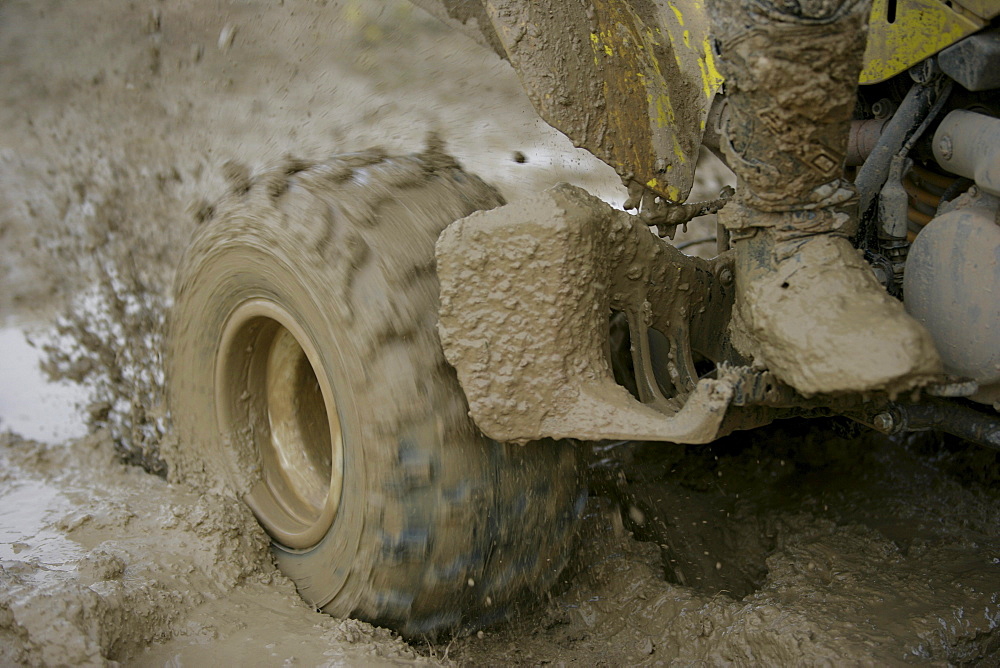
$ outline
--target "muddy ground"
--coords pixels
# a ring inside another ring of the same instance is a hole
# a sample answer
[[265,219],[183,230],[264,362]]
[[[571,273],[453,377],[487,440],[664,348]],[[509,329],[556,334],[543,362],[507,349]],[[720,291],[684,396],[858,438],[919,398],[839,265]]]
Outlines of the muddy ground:
[[[836,422],[783,424],[702,447],[636,444],[599,447],[590,456],[592,495],[574,559],[551,596],[524,607],[511,623],[471,637],[406,644],[388,632],[354,620],[334,619],[310,610],[273,566],[265,537],[243,506],[121,463],[112,441],[129,437],[152,448],[172,435],[162,418],[156,375],[128,375],[157,365],[158,330],[174,266],[189,235],[234,168],[256,169],[289,153],[309,158],[381,144],[403,152],[421,147],[428,130],[438,131],[465,166],[495,184],[512,200],[560,181],[574,182],[615,203],[625,198],[612,172],[536,119],[509,66],[402,2],[260,2],[0,0],[0,315],[8,326],[46,331],[71,305],[100,322],[116,314],[100,296],[138,286],[143,302],[124,307],[131,330],[150,335],[132,344],[110,329],[96,364],[71,370],[83,379],[122,365],[138,399],[115,420],[83,439],[41,444],[10,432],[0,438],[0,665],[130,663],[148,665],[287,665],[435,663],[484,664],[878,664],[911,662],[997,664],[1000,660],[1000,488],[996,455],[931,435],[892,442]],[[710,194],[725,176],[710,168],[698,192]],[[25,391],[5,375],[3,395]],[[695,239],[713,228],[709,221],[690,233]]]

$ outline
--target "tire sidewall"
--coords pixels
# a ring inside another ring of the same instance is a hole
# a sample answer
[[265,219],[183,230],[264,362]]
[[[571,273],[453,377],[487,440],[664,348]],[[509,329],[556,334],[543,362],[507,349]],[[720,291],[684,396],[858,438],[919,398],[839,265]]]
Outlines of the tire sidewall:
[[[196,240],[189,254],[201,258],[198,266],[186,269],[192,279],[177,300],[184,305],[176,315],[180,322],[200,321],[199,331],[173,336],[171,378],[185,378],[174,384],[175,421],[180,422],[181,436],[208,457],[222,475],[211,482],[243,497],[261,478],[259,455],[251,439],[225,433],[217,419],[211,424],[185,424],[185,416],[209,414],[216,417],[219,410],[215,372],[222,334],[231,315],[242,305],[258,298],[279,305],[303,328],[312,348],[320,353],[321,361],[313,370],[323,376],[334,392],[343,438],[343,482],[338,512],[324,538],[312,549],[292,550],[275,543],[273,552],[281,570],[295,582],[304,598],[318,608],[327,605],[343,588],[349,577],[365,579],[374,562],[374,555],[361,549],[363,529],[374,522],[364,516],[369,509],[371,470],[379,470],[379,462],[368,461],[386,450],[385,445],[371,442],[381,436],[363,425],[373,425],[372,407],[380,405],[360,380],[365,377],[360,365],[361,351],[350,345],[353,337],[340,335],[351,326],[344,308],[324,283],[309,281],[323,273],[301,271],[302,252],[298,266],[277,249],[295,248],[295,238],[277,240],[254,219],[238,218],[221,221],[211,233]],[[239,232],[240,246],[227,243],[230,229]],[[180,357],[197,360],[178,368]],[[337,608],[354,605],[346,601]],[[211,406],[209,412],[198,404]]]

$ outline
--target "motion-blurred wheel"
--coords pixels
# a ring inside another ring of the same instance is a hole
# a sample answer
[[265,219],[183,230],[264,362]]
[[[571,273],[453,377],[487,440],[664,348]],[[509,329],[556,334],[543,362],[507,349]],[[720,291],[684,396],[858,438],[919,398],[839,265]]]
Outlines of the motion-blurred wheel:
[[463,394],[441,352],[436,330],[438,298],[433,246],[440,231],[453,220],[502,203],[500,194],[440,152],[431,149],[420,155],[391,159],[377,152],[340,156],[318,164],[285,164],[236,189],[198,233],[179,270],[170,337],[169,368],[171,411],[179,434],[178,472],[233,490],[247,502],[272,538],[277,561],[308,602],[336,616],[356,616],[410,635],[478,627],[506,617],[510,604],[528,592],[547,589],[562,569],[584,500],[574,447],[564,442],[531,443],[524,447],[489,441],[470,423]]

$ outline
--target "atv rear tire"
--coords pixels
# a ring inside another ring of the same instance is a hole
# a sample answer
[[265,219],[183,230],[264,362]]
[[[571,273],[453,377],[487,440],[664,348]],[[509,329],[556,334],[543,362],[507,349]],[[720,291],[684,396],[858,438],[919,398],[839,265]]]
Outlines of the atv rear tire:
[[175,473],[232,490],[246,500],[272,538],[277,563],[308,602],[336,616],[353,616],[412,635],[479,627],[504,617],[510,604],[527,592],[547,589],[563,567],[584,500],[575,449],[566,442],[533,443],[523,447],[489,441],[473,427],[453,370],[444,361],[436,331],[438,289],[434,266],[434,243],[442,228],[457,218],[502,204],[500,194],[437,150],[397,159],[374,152],[337,157],[318,164],[290,163],[237,186],[193,241],[180,267],[170,334],[168,373],[172,415],[179,434]]

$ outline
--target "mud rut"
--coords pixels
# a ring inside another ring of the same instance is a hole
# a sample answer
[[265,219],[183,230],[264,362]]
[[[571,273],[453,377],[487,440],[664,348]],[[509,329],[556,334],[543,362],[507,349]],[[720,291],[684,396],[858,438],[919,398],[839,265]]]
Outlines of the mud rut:
[[[925,435],[893,443],[834,423],[790,422],[702,447],[611,443],[596,448],[591,461],[592,493],[576,556],[549,598],[523,609],[511,624],[472,637],[407,645],[370,625],[318,615],[304,606],[267,556],[266,541],[241,505],[118,464],[106,431],[69,445],[40,445],[9,435],[0,440],[0,508],[29,509],[35,530],[2,533],[0,558],[0,663],[200,662],[212,657],[319,665],[338,662],[620,665],[670,663],[997,663],[1000,614],[1000,467],[994,454]],[[620,197],[610,171],[537,122],[510,69],[399,1],[374,9],[361,2],[213,3],[20,2],[0,3],[0,223],[3,317],[45,323],[93,279],[94,260],[133,263],[150,293],[162,295],[180,251],[210,199],[222,193],[226,171],[257,168],[289,152],[313,157],[380,144],[404,150],[419,147],[428,129],[440,130],[464,165],[500,187],[509,200],[566,179],[609,198]]]

